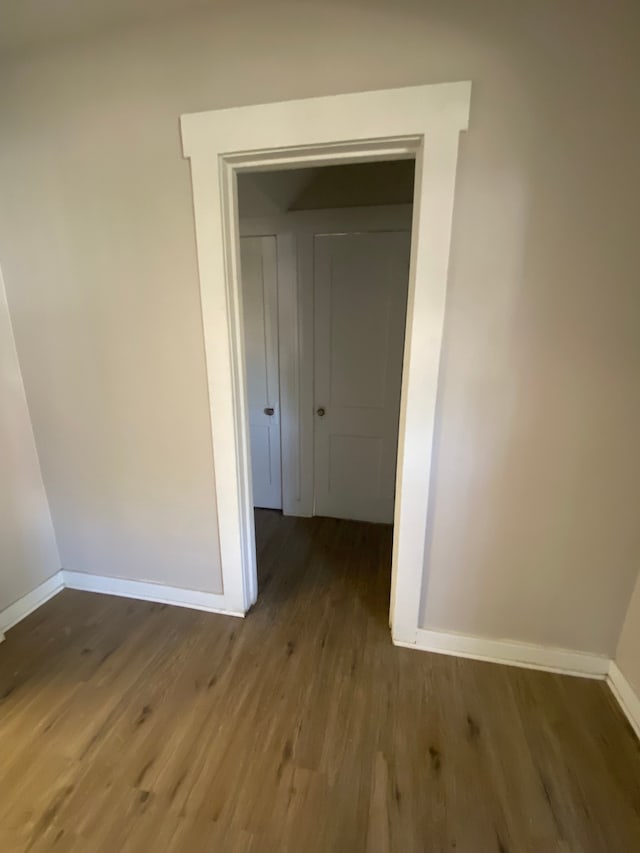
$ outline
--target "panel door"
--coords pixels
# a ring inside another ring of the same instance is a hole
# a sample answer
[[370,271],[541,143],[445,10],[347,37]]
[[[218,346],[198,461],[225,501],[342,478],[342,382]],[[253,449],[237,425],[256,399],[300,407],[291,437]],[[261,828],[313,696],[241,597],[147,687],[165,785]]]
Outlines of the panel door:
[[315,514],[376,522],[392,523],[393,519],[400,396],[410,250],[410,233],[403,231],[316,236],[314,248],[314,300],[315,322],[314,366],[315,382],[314,485]]
[[279,373],[278,356],[278,322],[276,240],[274,236],[261,237],[244,237],[240,239],[245,351],[254,507],[282,509]]

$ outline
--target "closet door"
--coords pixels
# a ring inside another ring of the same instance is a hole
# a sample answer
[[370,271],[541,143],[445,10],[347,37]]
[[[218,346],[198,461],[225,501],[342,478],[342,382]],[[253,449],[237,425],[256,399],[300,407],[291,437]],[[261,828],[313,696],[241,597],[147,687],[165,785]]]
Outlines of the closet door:
[[246,371],[254,506],[282,509],[279,372],[278,355],[278,325],[276,237],[243,237],[240,241]]
[[410,251],[410,233],[402,231],[316,236],[314,249],[315,375],[314,483],[315,514],[376,522],[393,523],[400,395]]

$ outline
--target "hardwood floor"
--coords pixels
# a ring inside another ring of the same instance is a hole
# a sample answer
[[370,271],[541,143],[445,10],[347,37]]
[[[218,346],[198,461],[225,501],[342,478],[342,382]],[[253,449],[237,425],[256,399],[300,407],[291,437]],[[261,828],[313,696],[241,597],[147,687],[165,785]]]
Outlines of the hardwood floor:
[[640,749],[604,683],[433,655],[392,647],[387,624],[391,530],[385,527],[326,519],[294,519],[259,511],[257,529],[260,574],[260,600],[246,620],[67,590],[13,629],[0,649],[0,852],[89,853],[267,851],[518,853],[637,853],[640,849]]

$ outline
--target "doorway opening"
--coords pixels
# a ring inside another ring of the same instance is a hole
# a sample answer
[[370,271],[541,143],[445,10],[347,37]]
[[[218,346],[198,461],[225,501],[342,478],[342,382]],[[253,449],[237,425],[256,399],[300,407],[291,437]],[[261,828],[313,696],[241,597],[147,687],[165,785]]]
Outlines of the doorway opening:
[[[246,173],[238,176],[238,224],[242,294],[242,315],[253,500],[256,516],[258,578],[274,575],[272,551],[268,550],[261,565],[262,541],[278,539],[277,521],[265,519],[265,510],[281,512],[285,515],[344,519],[339,540],[377,539],[390,582],[391,552],[389,544],[394,515],[398,435],[410,257],[415,161],[410,159]],[[364,533],[362,521],[386,525],[390,530]],[[319,524],[297,525],[311,537],[319,532]],[[375,584],[388,601],[390,591]],[[341,558],[335,553],[337,572]]]
[[416,159],[405,347],[398,442],[390,614],[393,641],[401,645],[417,643],[420,602],[425,568],[425,552],[435,412],[445,304],[459,134],[469,124],[470,82],[421,86],[258,105],[183,115],[181,123],[184,154],[190,159],[216,485],[217,520],[225,606],[228,612],[245,613],[257,597],[256,561],[240,276],[240,238],[237,225],[237,176],[242,172],[409,158]]
[[[238,220],[242,293],[242,313],[253,496],[260,531],[262,510],[278,510],[285,515],[327,517],[392,526],[394,514],[397,450],[409,272],[415,161],[410,159],[246,173],[238,176]],[[359,537],[362,526],[343,524],[342,536]]]

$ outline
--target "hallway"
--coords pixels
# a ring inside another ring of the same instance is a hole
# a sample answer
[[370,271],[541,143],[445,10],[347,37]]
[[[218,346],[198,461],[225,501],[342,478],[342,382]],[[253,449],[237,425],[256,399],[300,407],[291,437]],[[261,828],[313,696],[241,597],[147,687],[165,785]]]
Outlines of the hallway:
[[392,646],[388,627],[391,527],[330,519],[283,517],[275,511],[257,511],[259,601],[245,620],[67,589],[14,628],[0,647],[0,849],[9,853],[84,853],[276,851],[351,853],[370,851],[485,853],[628,853],[640,849],[640,754],[638,743],[604,683],[417,652]]

